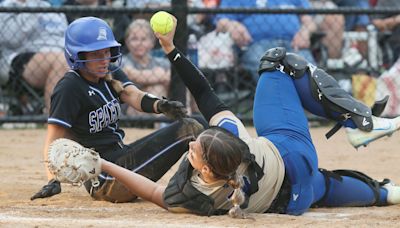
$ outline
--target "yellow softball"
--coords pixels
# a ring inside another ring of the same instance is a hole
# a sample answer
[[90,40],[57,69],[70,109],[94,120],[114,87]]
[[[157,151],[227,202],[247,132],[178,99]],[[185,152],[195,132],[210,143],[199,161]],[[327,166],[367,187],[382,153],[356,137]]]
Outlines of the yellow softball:
[[167,12],[163,11],[159,11],[152,16],[150,20],[150,24],[154,32],[157,32],[164,35],[168,33],[172,30],[173,26],[173,19],[172,15]]

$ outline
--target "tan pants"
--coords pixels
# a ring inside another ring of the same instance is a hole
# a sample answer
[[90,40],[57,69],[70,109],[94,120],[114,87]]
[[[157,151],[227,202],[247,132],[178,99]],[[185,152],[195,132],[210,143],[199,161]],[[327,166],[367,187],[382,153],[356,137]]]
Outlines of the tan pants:
[[121,203],[130,202],[134,201],[137,197],[137,196],[133,194],[122,184],[116,180],[112,180],[106,180],[104,184],[101,187],[97,188],[92,187],[90,193],[91,197],[97,200],[102,200],[111,202],[116,203]]

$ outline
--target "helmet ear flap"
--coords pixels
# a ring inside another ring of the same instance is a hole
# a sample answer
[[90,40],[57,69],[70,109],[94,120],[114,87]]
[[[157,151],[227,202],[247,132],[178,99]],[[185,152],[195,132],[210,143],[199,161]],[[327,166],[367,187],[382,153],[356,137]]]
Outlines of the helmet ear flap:
[[111,56],[112,57],[111,62],[115,62],[117,61],[119,56],[121,55],[120,52],[120,47],[118,46],[116,47],[112,47],[110,48]]

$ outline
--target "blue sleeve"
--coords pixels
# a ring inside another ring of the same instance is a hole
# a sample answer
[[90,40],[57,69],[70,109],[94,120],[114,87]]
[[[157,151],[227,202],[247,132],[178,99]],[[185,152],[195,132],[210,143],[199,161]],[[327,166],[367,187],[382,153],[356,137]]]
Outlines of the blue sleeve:
[[[366,26],[370,24],[370,19],[368,15],[362,14],[363,15],[358,15],[357,20],[355,25],[357,25]],[[369,7],[369,3],[367,1],[363,0],[358,0],[360,1],[355,1],[358,3],[358,7],[362,8],[363,9],[368,9]]]
[[217,126],[225,129],[233,134],[238,137],[239,137],[239,129],[237,125],[236,121],[228,117],[224,118],[217,124]]
[[[359,15],[352,14],[348,15],[345,15],[345,25],[346,31],[350,31],[354,29],[356,25],[357,26],[366,26],[371,23],[370,22],[368,15]],[[353,7],[367,9],[369,8],[369,4],[368,1],[364,0],[343,0],[339,2],[336,4],[340,7]]]

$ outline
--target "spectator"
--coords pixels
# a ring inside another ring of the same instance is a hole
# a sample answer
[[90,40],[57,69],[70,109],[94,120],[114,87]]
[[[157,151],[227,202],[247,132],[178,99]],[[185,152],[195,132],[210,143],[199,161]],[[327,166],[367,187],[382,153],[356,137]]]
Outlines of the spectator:
[[[259,60],[267,49],[278,46],[284,47],[289,51],[298,53],[314,64],[314,60],[309,49],[310,43],[309,41],[311,33],[316,30],[316,26],[312,19],[309,15],[279,14],[218,14],[216,18],[217,31],[230,33],[236,45],[244,51],[240,59],[246,69],[251,72],[255,81],[259,78],[256,70],[259,64]],[[310,8],[309,0],[271,0],[267,1],[247,0],[239,0],[235,1],[221,0],[220,8],[233,7],[256,8]]]
[[[29,83],[34,88],[44,89],[44,95],[46,108],[45,112],[48,111],[50,103],[50,96],[56,83],[63,75],[67,68],[67,64],[64,57],[64,32],[67,27],[67,21],[65,15],[58,13],[0,13],[0,19],[3,28],[0,40],[0,45],[2,48],[0,59],[0,69],[2,78],[7,80],[8,76],[17,77],[21,77]],[[51,7],[48,2],[41,0],[30,1],[20,0],[5,0],[0,5],[3,7]]]
[[170,6],[171,2],[171,0],[143,0],[139,1],[135,0],[126,0],[126,5],[127,7],[142,8],[147,8],[162,7],[166,7]]
[[[391,34],[388,40],[388,42],[392,50],[394,60],[395,60],[399,57],[400,47],[400,14],[391,14],[387,15],[375,15],[373,18],[372,22],[380,32],[390,32]],[[377,7],[386,7],[394,9],[395,8],[399,9],[400,7],[400,1],[392,0],[378,0],[376,6]]]
[[[171,0],[143,0],[139,1],[135,0],[126,0],[126,5],[127,7],[140,8],[155,8],[166,7],[170,7],[171,3]],[[132,15],[132,18],[135,19],[139,19],[139,18],[148,20],[151,18],[152,14],[148,13],[144,13],[142,14],[136,14]]]
[[[353,14],[346,14],[345,17],[345,31],[357,31],[362,32],[367,31],[366,29],[369,24],[371,24],[371,22],[368,15],[360,14],[355,15]],[[342,7],[352,7],[360,9],[367,9],[369,8],[369,4],[368,0],[334,0],[337,6]],[[368,46],[366,41],[359,41],[357,42],[353,42],[353,46],[357,48],[357,49],[364,58],[368,55],[367,54]]]
[[65,0],[46,0],[52,5],[50,6],[58,7],[63,5],[64,1]]
[[[388,42],[392,49],[393,57],[396,62],[387,70],[381,74],[377,81],[377,91],[376,95],[377,99],[381,99],[386,93],[390,95],[387,107],[382,115],[389,116],[400,115],[400,97],[399,93],[400,89],[400,58],[399,56],[400,46],[399,42],[400,38],[400,15],[398,14],[391,15],[378,15],[374,16],[372,21],[379,31],[383,32],[388,31],[392,33],[387,42]],[[400,8],[400,2],[395,0],[378,0],[376,6],[379,7]]]
[[[111,27],[115,36],[116,40],[124,46],[123,42],[124,40],[124,35],[126,27],[128,26],[131,20],[126,14],[115,14],[113,15],[109,14],[106,16],[100,16],[100,18],[104,19]],[[112,2],[107,0],[66,0],[64,4],[65,5],[88,6],[92,7],[103,6],[113,6]],[[70,23],[76,19],[85,16],[89,16],[93,14],[89,12],[85,12],[84,14],[67,14],[68,22]],[[125,53],[124,49],[123,52]]]
[[[129,53],[123,56],[123,69],[127,75],[129,80],[133,82],[144,91],[160,97],[169,95],[168,94],[170,79],[170,62],[165,58],[152,56],[151,52],[155,44],[155,37],[148,21],[144,19],[135,19],[129,26],[126,32],[125,41],[127,47],[129,51]],[[126,112],[127,115],[135,115],[140,114],[132,108],[128,108]]]
[[[366,26],[370,24],[370,20],[368,16],[369,15],[361,14],[356,14],[358,15],[350,14],[346,14],[345,17],[345,30],[348,31],[357,31],[362,30],[363,32],[366,27]],[[369,8],[369,4],[368,0],[333,0],[336,5],[340,7],[351,7],[358,8],[367,9]]]
[[[325,33],[325,37],[322,40],[323,44],[327,47],[328,51],[328,57],[331,58],[336,59],[341,57],[342,45],[343,41],[344,23],[344,16],[340,14],[322,14],[313,16],[314,20],[319,30]],[[313,8],[333,9],[338,8],[332,1],[328,0],[309,0]]]

